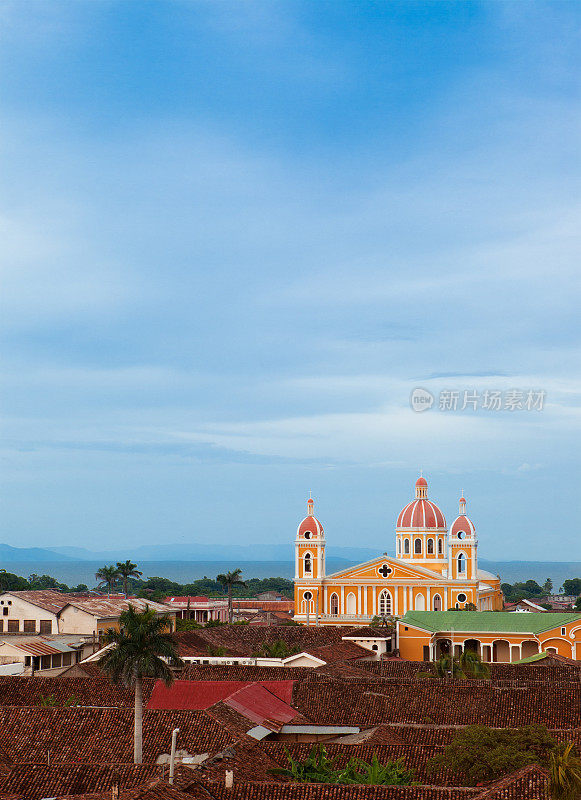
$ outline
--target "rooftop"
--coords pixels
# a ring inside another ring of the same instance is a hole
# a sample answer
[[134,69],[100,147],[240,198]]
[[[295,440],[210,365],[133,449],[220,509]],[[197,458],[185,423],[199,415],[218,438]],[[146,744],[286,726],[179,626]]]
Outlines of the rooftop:
[[507,632],[537,634],[558,627],[563,626],[575,620],[581,620],[581,614],[577,615],[566,613],[540,613],[520,614],[512,612],[495,612],[449,611],[444,612],[428,611],[408,611],[400,621],[400,625],[408,624],[432,632],[448,631],[453,630],[459,632]]

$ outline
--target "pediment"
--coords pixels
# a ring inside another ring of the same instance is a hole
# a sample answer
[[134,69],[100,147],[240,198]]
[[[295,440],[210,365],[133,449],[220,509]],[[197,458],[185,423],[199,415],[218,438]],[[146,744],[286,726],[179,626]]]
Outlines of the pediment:
[[[331,575],[327,575],[325,579],[372,580],[388,580],[408,579],[432,581],[436,578],[441,580],[441,575],[434,571],[399,560],[393,557],[382,556],[368,562],[336,572]],[[384,565],[392,571],[384,574],[380,571]]]

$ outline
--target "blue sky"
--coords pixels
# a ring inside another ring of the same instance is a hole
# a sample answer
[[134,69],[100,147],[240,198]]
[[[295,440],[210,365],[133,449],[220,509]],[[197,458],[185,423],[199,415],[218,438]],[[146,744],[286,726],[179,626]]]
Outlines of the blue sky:
[[[395,517],[411,496],[420,466],[450,522],[464,488],[484,556],[499,559],[581,559],[578,461],[581,384],[579,375],[580,7],[570,2],[171,2],[5,1],[0,8],[2,107],[3,394],[2,541],[18,546],[76,544],[95,549],[127,543],[206,541],[229,543],[291,541],[311,489],[330,544],[393,548]],[[432,391],[543,389],[547,394],[543,411],[411,412],[408,395],[417,385]]]

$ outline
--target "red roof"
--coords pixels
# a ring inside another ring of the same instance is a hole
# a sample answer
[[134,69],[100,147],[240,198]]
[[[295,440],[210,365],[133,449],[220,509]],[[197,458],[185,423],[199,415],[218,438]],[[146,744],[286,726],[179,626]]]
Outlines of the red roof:
[[305,532],[310,532],[314,535],[322,536],[324,532],[323,527],[320,522],[316,517],[310,515],[303,519],[300,524],[297,532],[299,536],[304,535]]
[[[161,681],[157,681],[147,706],[147,710],[205,710],[218,702],[222,701],[246,687],[255,684],[250,681],[190,681],[176,680],[169,688]],[[258,683],[285,703],[291,703],[294,681],[262,681]]]
[[406,505],[400,513],[397,522],[397,528],[413,528],[444,529],[446,525],[445,517],[437,505],[428,499],[415,499]]
[[415,485],[418,486],[426,486],[428,485],[426,479],[422,477],[419,477]]
[[450,535],[456,535],[460,532],[465,532],[467,536],[472,537],[475,532],[475,527],[470,518],[465,515],[459,515],[454,521],[450,529]]
[[297,711],[270,691],[261,683],[249,684],[233,694],[224,701],[227,705],[248,719],[260,724],[270,720],[282,723],[288,722],[298,715]]

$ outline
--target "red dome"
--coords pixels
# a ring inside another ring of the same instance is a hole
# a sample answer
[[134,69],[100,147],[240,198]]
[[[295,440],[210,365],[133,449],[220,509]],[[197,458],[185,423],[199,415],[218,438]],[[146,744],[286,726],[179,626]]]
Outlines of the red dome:
[[415,485],[418,486],[427,486],[428,485],[426,479],[422,477],[419,477]]
[[456,536],[460,532],[464,532],[469,537],[473,537],[475,534],[475,527],[471,520],[465,515],[459,515],[454,521],[450,529],[450,536]]
[[407,504],[400,513],[397,522],[397,528],[413,528],[446,529],[446,524],[445,517],[437,505],[428,499],[416,499]]
[[304,537],[305,532],[310,532],[315,537],[321,538],[324,534],[324,530],[319,520],[313,516],[308,516],[298,525],[297,536]]

